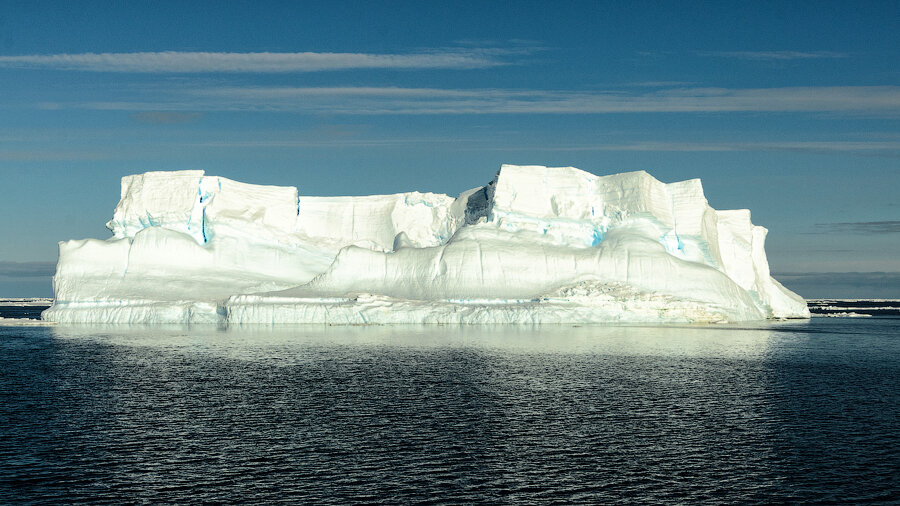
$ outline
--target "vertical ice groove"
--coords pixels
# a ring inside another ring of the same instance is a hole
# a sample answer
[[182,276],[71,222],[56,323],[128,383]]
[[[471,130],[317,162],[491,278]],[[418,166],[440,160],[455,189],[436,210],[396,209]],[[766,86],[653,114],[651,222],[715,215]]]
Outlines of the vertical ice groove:
[[202,176],[198,178],[197,187],[197,202],[191,212],[188,219],[188,228],[190,231],[190,224],[192,221],[198,205],[199,205],[201,210],[200,223],[200,234],[204,244],[206,243],[205,232],[205,218],[202,213],[203,213],[202,205],[203,207],[202,186],[203,178]]
[[664,188],[669,205],[669,211],[671,215],[672,223],[672,229],[671,233],[674,235],[675,241],[675,251],[672,251],[670,241],[667,239],[663,238],[665,247],[669,253],[674,255],[676,251],[683,252],[683,244],[679,236],[675,204],[673,195],[667,184]]

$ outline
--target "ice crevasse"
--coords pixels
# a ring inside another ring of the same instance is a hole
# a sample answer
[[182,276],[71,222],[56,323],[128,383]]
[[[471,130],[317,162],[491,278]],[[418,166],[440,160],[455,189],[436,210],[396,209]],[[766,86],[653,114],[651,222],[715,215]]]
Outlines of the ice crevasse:
[[804,300],[771,278],[764,248],[766,229],[752,224],[749,210],[716,211],[709,206],[698,179],[665,184],[643,171],[599,176],[573,168],[504,165],[489,184],[452,196],[420,192],[354,197],[300,197],[296,188],[246,184],[198,171],[151,172],[123,177],[120,201],[108,226],[113,238],[61,241],[58,267],[54,279],[55,302],[43,315],[43,319],[69,323],[321,323],[334,324],[461,323],[725,322],[810,316]]

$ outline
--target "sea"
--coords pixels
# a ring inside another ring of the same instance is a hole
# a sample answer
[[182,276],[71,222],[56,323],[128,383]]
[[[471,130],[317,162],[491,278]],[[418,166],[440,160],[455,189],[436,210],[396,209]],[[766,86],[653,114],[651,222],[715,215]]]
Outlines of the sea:
[[49,301],[0,299],[0,504],[114,503],[503,504],[897,503],[900,499],[900,301],[812,301],[813,319],[721,325],[637,326],[318,326],[238,327],[42,326],[36,320]]

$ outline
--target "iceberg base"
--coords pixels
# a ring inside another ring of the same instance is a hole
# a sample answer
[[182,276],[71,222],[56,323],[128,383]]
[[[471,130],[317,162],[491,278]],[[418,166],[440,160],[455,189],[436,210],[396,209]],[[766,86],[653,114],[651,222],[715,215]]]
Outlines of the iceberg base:
[[67,324],[160,324],[178,323],[199,324],[216,324],[222,322],[224,315],[224,308],[215,302],[193,301],[130,301],[116,302],[55,302],[53,306],[41,314],[43,320]]

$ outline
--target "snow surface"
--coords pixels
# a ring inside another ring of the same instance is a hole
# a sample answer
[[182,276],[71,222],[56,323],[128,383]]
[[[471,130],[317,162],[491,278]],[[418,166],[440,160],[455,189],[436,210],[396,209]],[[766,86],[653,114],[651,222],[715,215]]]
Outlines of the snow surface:
[[153,172],[123,177],[121,199],[108,226],[114,237],[60,242],[60,259],[54,281],[55,303],[43,315],[44,320],[73,323],[327,323],[331,324],[464,323],[718,322],[810,317],[805,301],[771,278],[764,249],[766,229],[751,224],[749,210],[717,211],[708,206],[699,179],[666,184],[641,171],[600,177],[574,168],[504,165],[491,182],[457,196],[415,192],[359,197],[304,197],[293,187],[249,185],[197,171]]

